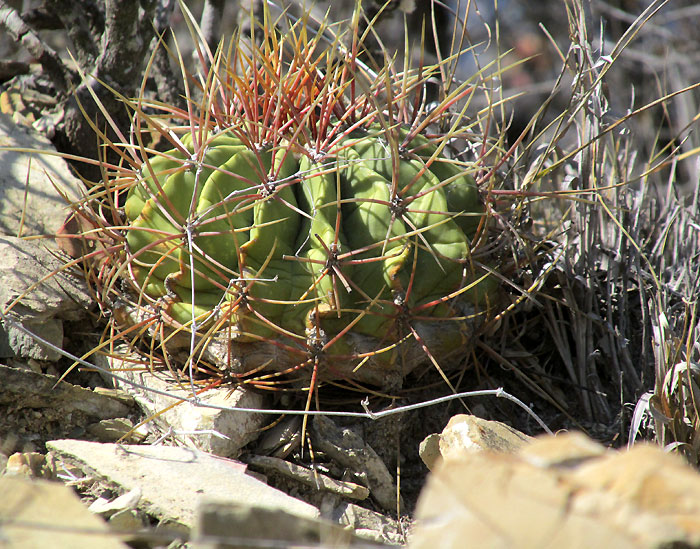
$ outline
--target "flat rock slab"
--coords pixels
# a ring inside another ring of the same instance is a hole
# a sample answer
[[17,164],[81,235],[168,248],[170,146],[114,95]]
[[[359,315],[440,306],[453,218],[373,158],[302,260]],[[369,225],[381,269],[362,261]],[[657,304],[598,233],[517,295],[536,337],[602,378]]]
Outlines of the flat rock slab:
[[83,387],[74,385],[65,381],[61,381],[55,376],[0,365],[0,405],[10,405],[14,408],[31,408],[40,409],[51,408],[59,411],[66,421],[65,415],[74,412],[80,412],[92,418],[106,419],[127,416],[132,409],[117,398],[105,395]]
[[[17,124],[7,115],[0,113],[0,196],[0,234],[17,236],[52,235],[61,227],[69,211],[67,201],[60,193],[64,193],[73,202],[81,196],[82,183],[72,175],[65,161],[57,155],[56,150],[48,139],[31,128]],[[9,148],[25,149],[25,151],[6,150]],[[27,148],[37,152],[28,154]]]
[[202,500],[214,500],[282,510],[298,517],[315,518],[319,516],[319,510],[306,503],[291,497],[246,474],[244,464],[228,459],[218,457],[193,449],[177,447],[104,444],[74,440],[58,440],[47,443],[47,447],[53,455],[56,467],[60,470],[61,462],[74,466],[120,492],[126,492],[139,488],[142,495],[138,507],[162,522],[179,524],[187,528],[194,527],[197,507]]
[[7,476],[2,476],[0,480],[0,547],[8,549],[49,548],[93,549],[97,547],[104,549],[124,549],[128,547],[119,541],[110,531],[106,523],[86,508],[72,489],[58,483]]

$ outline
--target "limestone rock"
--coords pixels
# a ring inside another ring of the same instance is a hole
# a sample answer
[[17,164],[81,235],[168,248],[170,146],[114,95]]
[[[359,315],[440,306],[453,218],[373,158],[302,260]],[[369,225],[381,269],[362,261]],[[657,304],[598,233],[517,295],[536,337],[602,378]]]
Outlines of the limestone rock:
[[282,510],[295,516],[316,518],[319,514],[318,509],[269,486],[247,474],[245,464],[211,455],[191,448],[158,446],[118,445],[72,440],[59,440],[46,443],[58,471],[65,464],[79,469],[102,484],[123,493],[139,490],[141,495],[137,507],[162,523],[187,529],[194,526],[197,506],[205,499],[232,502],[247,506],[253,505]]
[[352,532],[332,523],[316,518],[296,516],[282,510],[213,501],[205,501],[199,508],[197,524],[193,534],[194,541],[193,546],[197,549],[242,549],[250,547],[296,547],[301,546],[340,547],[367,546],[366,541],[354,536]]
[[400,546],[406,544],[405,533],[398,521],[390,517],[349,502],[342,502],[327,513],[323,513],[324,517],[346,528],[351,528],[357,536],[375,543]]
[[10,475],[18,475],[30,478],[50,478],[51,475],[49,470],[47,470],[44,455],[37,452],[18,453],[11,454],[6,462],[5,474]]
[[165,432],[170,432],[182,443],[202,451],[225,457],[238,457],[241,448],[256,438],[265,421],[263,414],[251,412],[241,412],[224,408],[246,408],[259,409],[264,407],[263,396],[242,386],[233,391],[228,387],[213,387],[199,394],[200,405],[189,402],[177,402],[190,398],[192,394],[189,384],[185,382],[179,384],[173,381],[168,373],[148,371],[146,367],[138,368],[126,353],[122,358],[116,356],[108,358],[106,367],[122,378],[112,381],[120,389],[132,396],[148,417]]
[[59,381],[58,377],[12,367],[0,365],[0,441],[7,443],[12,440],[12,448],[4,448],[6,452],[23,450],[29,444],[37,450],[44,441],[59,437],[78,436],[85,432],[85,427],[97,420],[127,416],[133,411],[120,400],[65,381]]
[[640,445],[628,451],[609,451],[578,433],[537,439],[514,454],[489,451],[476,453],[465,452],[458,458],[445,460],[431,476],[420,498],[417,510],[417,526],[410,546],[415,549],[438,547],[451,548],[464,547],[465,540],[475,547],[534,548],[542,547],[573,548],[595,547],[642,548],[700,545],[700,475],[684,463],[678,456],[667,454],[657,447]]
[[358,435],[348,428],[340,428],[330,418],[322,416],[314,416],[312,424],[313,445],[350,470],[364,473],[367,485],[373,497],[382,508],[388,510],[395,510],[397,503],[397,489],[391,474],[387,467],[375,451]]
[[442,459],[449,459],[458,458],[465,452],[476,452],[488,450],[496,452],[511,453],[516,451],[532,440],[532,438],[500,422],[486,420],[473,415],[459,414],[451,418],[442,433],[430,435],[421,443],[419,451],[421,458],[429,469],[433,470]]
[[58,483],[40,480],[29,480],[21,477],[3,476],[0,480],[0,543],[3,548],[12,549],[22,549],[38,547],[47,547],[82,549],[125,549],[127,546],[120,542],[116,536],[111,535],[105,522],[88,511],[73,490]]
[[[72,175],[66,162],[57,154],[55,149],[48,139],[30,128],[16,124],[7,115],[0,113],[0,205],[0,234],[15,236],[54,235],[61,226],[69,211],[67,200],[74,201],[80,198],[82,190],[82,183]],[[33,149],[36,153],[11,151],[7,148]],[[53,241],[47,241],[51,246]]]
[[56,360],[61,356],[57,351],[38,342],[16,326],[17,323],[59,348],[63,346],[63,320],[77,321],[85,318],[92,299],[82,278],[65,271],[63,261],[51,252],[35,242],[12,237],[0,237],[0,307],[9,318],[0,322],[0,357],[22,357],[40,360]]

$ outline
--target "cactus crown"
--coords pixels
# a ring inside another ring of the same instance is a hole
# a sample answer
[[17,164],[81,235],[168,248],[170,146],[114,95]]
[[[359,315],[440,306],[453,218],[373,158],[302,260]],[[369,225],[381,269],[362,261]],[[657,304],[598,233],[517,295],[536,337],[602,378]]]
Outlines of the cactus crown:
[[[101,293],[101,303],[111,303],[118,332],[148,334],[164,347],[187,339],[190,366],[207,357],[211,341],[223,341],[229,368],[234,360],[244,372],[270,366],[284,372],[297,371],[302,364],[324,365],[325,376],[390,385],[423,360],[452,353],[471,339],[496,298],[497,284],[483,256],[487,211],[473,175],[483,167],[463,161],[453,143],[468,138],[468,124],[452,107],[467,100],[472,89],[466,84],[444,91],[437,106],[428,104],[427,79],[445,72],[445,63],[397,70],[394,58],[375,63],[362,46],[359,6],[347,35],[335,33],[322,22],[313,34],[309,17],[273,19],[268,9],[249,37],[238,36],[212,53],[204,43],[197,46],[202,68],[197,75],[185,74],[187,102],[181,107],[141,99],[125,101],[134,108],[133,131],[122,143],[106,143],[122,157],[120,165],[104,163],[105,177],[93,194],[107,212],[91,223],[104,242],[107,261],[90,274]],[[161,143],[156,148],[146,142],[154,134]]]

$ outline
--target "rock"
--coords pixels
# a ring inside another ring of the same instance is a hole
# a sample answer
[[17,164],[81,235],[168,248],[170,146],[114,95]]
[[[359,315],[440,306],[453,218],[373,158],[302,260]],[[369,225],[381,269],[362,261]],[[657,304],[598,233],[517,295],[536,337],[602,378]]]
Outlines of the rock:
[[259,438],[256,445],[256,454],[261,455],[269,455],[283,459],[288,456],[291,452],[298,448],[301,442],[301,436],[302,420],[301,416],[289,416],[282,419],[270,428],[265,430]]
[[[77,201],[83,192],[82,183],[72,175],[66,162],[59,156],[50,141],[37,132],[29,128],[15,124],[7,115],[0,113],[0,201],[0,234],[15,236],[53,235],[57,232],[70,210],[66,200]],[[36,153],[12,151],[7,148],[33,149]]]
[[101,516],[107,519],[111,517],[118,512],[126,510],[131,510],[136,508],[141,498],[141,491],[138,487],[112,500],[109,500],[101,497],[96,499],[87,509],[92,512]]
[[440,434],[435,433],[427,436],[419,445],[419,456],[428,469],[432,471],[439,464],[442,459],[442,456],[440,450]]
[[119,511],[110,517],[108,523],[110,530],[121,534],[130,533],[135,533],[143,529],[145,525],[143,520],[138,512],[134,510],[124,509],[126,510]]
[[37,547],[49,547],[79,549],[125,549],[128,548],[110,533],[106,523],[88,511],[71,489],[58,483],[41,480],[30,480],[20,477],[2,476],[0,480],[0,538],[3,548],[12,549],[21,549]]
[[609,451],[578,433],[552,437],[541,437],[513,454],[486,451],[477,453],[464,452],[459,458],[445,460],[431,476],[419,500],[417,511],[417,524],[410,547],[417,549],[437,547],[452,548],[463,547],[466,539],[475,547],[496,547],[533,548],[542,546],[568,548],[600,547],[641,548],[700,546],[700,475],[680,459],[655,446],[639,445],[628,451]]
[[96,438],[99,442],[114,442],[119,441],[123,438],[125,443],[138,443],[143,441],[148,434],[147,426],[143,425],[135,429],[132,421],[127,418],[115,418],[113,419],[106,419],[92,424],[87,427],[87,431]]
[[51,471],[46,467],[45,455],[35,452],[27,452],[25,453],[16,453],[10,456],[7,461],[5,470],[5,474],[10,475],[17,475],[32,478],[51,478]]
[[358,500],[365,500],[369,495],[369,491],[366,487],[350,482],[337,480],[312,469],[277,458],[269,456],[260,456],[250,455],[246,458],[250,465],[261,470],[266,474],[275,473],[313,488],[318,491],[326,492],[342,496],[349,499]]
[[397,502],[397,490],[394,481],[385,464],[373,449],[363,441],[361,437],[348,428],[340,428],[330,419],[320,415],[313,418],[312,426],[313,446],[321,450],[341,465],[355,472],[365,473],[367,485],[373,497],[381,507],[387,510],[396,510]]
[[47,374],[38,374],[31,371],[0,365],[0,405],[11,405],[15,409],[24,408],[51,409],[60,411],[61,415],[75,411],[80,412],[90,417],[103,418],[123,417],[129,413],[130,409],[119,400],[76,385]]
[[92,301],[83,279],[66,271],[63,262],[51,252],[34,242],[12,237],[0,237],[0,307],[8,318],[0,321],[0,357],[21,357],[53,361],[61,357],[59,352],[39,342],[17,327],[17,323],[60,349],[63,345],[63,320],[76,321],[85,318]]
[[27,442],[43,441],[58,437],[84,433],[85,426],[97,420],[128,415],[132,411],[120,401],[108,396],[104,396],[93,391],[64,381],[59,382],[57,377],[0,365],[0,439],[10,436],[16,437],[14,447],[20,447]]
[[198,518],[193,534],[193,545],[195,549],[221,549],[230,548],[241,549],[259,547],[288,547],[293,546],[350,547],[359,545],[366,546],[366,541],[354,536],[352,531],[344,529],[335,524],[315,518],[297,516],[282,510],[256,506],[249,506],[226,502],[205,501],[201,504],[198,511]]
[[352,529],[358,537],[375,543],[397,545],[404,545],[406,541],[404,533],[398,521],[371,510],[349,502],[342,502],[327,515],[323,513],[323,517],[346,528]]
[[63,462],[81,470],[104,485],[123,493],[138,489],[142,492],[138,508],[169,527],[189,529],[194,525],[197,505],[205,498],[282,510],[298,517],[316,518],[319,514],[318,509],[269,486],[247,474],[245,465],[239,462],[211,455],[191,448],[155,446],[120,445],[71,440],[59,440],[46,443],[57,470]]
[[487,450],[498,452],[511,453],[516,451],[532,440],[532,438],[500,422],[487,420],[472,415],[460,414],[452,417],[441,434],[430,435],[423,440],[419,449],[420,457],[430,470],[434,469],[441,459],[458,458],[465,452],[477,452]]
[[109,368],[127,381],[113,380],[119,388],[132,396],[147,415],[165,432],[170,432],[178,440],[191,447],[223,457],[238,457],[241,448],[256,438],[264,424],[263,414],[215,408],[210,406],[249,408],[259,409],[264,407],[263,396],[244,387],[239,387],[232,391],[229,387],[213,387],[197,395],[202,406],[187,402],[177,402],[192,397],[192,392],[187,382],[175,383],[167,372],[150,372],[145,364],[142,369],[135,367],[134,362],[124,355],[124,359],[109,357]]

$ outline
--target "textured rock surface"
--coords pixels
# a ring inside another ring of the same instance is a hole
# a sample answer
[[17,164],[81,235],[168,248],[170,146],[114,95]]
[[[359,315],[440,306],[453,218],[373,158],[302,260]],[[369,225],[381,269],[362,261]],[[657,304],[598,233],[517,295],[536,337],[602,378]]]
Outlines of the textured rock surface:
[[84,435],[86,426],[100,419],[124,417],[131,413],[134,409],[118,399],[63,381],[54,376],[6,366],[0,364],[0,441],[4,451],[8,452],[32,449],[41,451],[41,443],[54,438]]
[[[354,536],[352,532],[334,524],[316,518],[302,517],[277,509],[253,506],[245,506],[228,502],[206,501],[198,508],[198,518],[193,534],[194,542],[198,548],[212,547],[290,547],[295,546],[328,547],[367,546],[367,542]],[[222,544],[207,544],[207,540],[219,539]]]
[[514,454],[490,452],[463,452],[462,457],[446,459],[431,477],[420,499],[417,512],[418,523],[411,548],[463,548],[466,540],[475,547],[533,548],[546,547],[570,548],[599,547],[634,548],[697,546],[700,542],[700,476],[679,458],[653,446],[637,446],[628,451],[608,451],[578,433],[537,439]]
[[117,537],[110,534],[106,523],[88,511],[71,488],[53,482],[6,476],[0,478],[0,545],[5,549],[21,549],[46,547],[81,549],[92,549],[96,547],[107,549],[118,549],[128,547],[119,541]]
[[397,489],[391,474],[384,463],[374,450],[357,434],[350,429],[338,427],[331,419],[323,416],[315,416],[312,423],[312,433],[315,446],[342,465],[353,471],[364,474],[365,481],[373,497],[384,510],[395,510],[397,505]]
[[420,457],[431,471],[444,459],[461,456],[463,452],[477,452],[487,450],[498,452],[514,452],[532,440],[532,438],[500,422],[486,420],[473,415],[459,414],[451,418],[442,433],[430,435],[424,439],[420,446]]
[[[34,241],[28,241],[13,237],[0,237],[0,308],[12,321],[17,322],[59,348],[63,345],[63,321],[68,320],[76,321],[85,318],[92,300],[85,286],[83,279],[63,271],[64,263],[51,252]],[[41,360],[56,360],[61,356],[58,352],[37,342],[30,336],[16,327],[12,322],[0,322],[0,357],[23,357]]]
[[188,448],[105,444],[73,440],[58,440],[47,443],[47,447],[52,453],[56,469],[60,470],[63,464],[81,469],[86,474],[121,493],[140,489],[139,508],[160,521],[189,528],[194,525],[197,507],[200,502],[207,498],[247,505],[261,506],[270,509],[281,509],[295,516],[315,518],[320,514],[315,507],[287,495],[246,474],[244,464]]
[[[47,138],[30,128],[14,123],[10,117],[0,113],[0,201],[0,234],[16,236],[54,235],[61,226],[69,211],[66,201],[61,193],[74,200],[80,197],[82,185],[79,180],[72,175],[65,161],[56,154],[56,150]],[[35,150],[39,154],[30,154],[8,150],[3,148],[21,148]]]
[[[127,381],[113,380],[119,388],[132,395],[143,410],[165,432],[171,432],[177,439],[194,448],[217,455],[227,457],[237,457],[242,447],[256,438],[264,423],[264,418],[262,414],[207,407],[212,406],[250,408],[258,409],[264,406],[263,396],[241,387],[233,391],[228,387],[215,387],[199,394],[200,402],[207,406],[200,406],[185,401],[178,404],[178,399],[189,399],[192,394],[187,382],[180,385],[173,382],[167,374],[146,371],[141,368],[134,368],[133,362],[125,362],[116,358],[109,358],[110,368]],[[152,390],[166,392],[172,396],[157,393]]]

